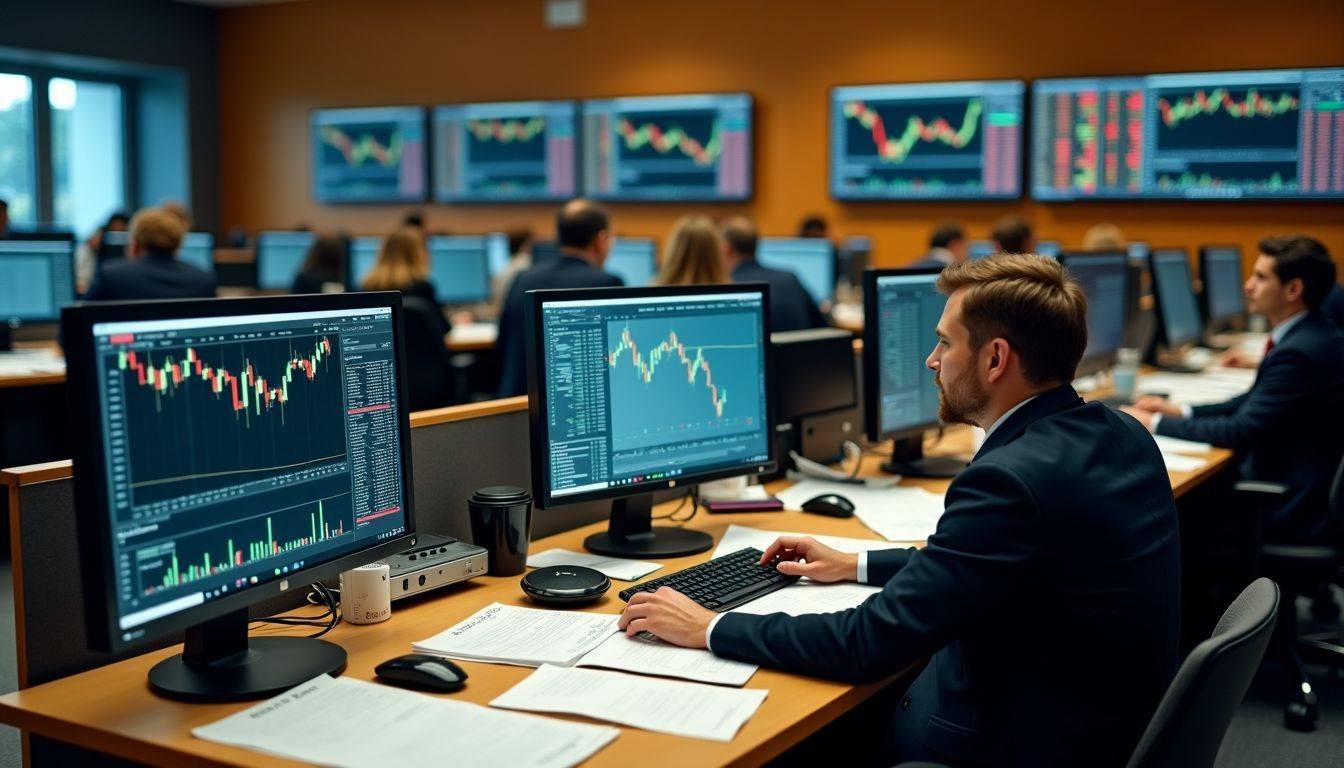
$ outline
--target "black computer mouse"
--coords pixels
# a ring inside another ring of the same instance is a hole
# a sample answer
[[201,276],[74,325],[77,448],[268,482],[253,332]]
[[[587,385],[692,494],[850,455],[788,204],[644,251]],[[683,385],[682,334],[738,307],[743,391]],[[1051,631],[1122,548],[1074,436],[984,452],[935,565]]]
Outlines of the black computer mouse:
[[853,503],[845,497],[838,494],[829,493],[814,497],[806,501],[801,505],[801,509],[806,512],[841,518],[852,517],[855,508]]
[[453,692],[463,688],[468,677],[467,673],[451,661],[435,655],[412,653],[390,659],[378,665],[375,670],[376,675],[383,681],[394,685],[434,692]]

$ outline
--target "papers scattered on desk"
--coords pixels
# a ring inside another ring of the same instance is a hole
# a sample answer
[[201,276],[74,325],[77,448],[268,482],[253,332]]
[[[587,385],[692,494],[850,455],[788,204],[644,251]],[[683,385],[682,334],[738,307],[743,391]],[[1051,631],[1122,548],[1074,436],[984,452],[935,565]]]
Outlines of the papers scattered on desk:
[[539,666],[545,664],[572,665],[617,630],[618,615],[525,608],[494,603],[472,617],[430,638],[413,644],[414,650],[458,659],[523,666]]
[[766,530],[731,524],[713,553],[713,558],[734,552],[746,547],[753,547],[763,551],[781,536],[809,536],[826,545],[843,552],[854,553],[879,549],[888,549],[903,548],[902,544],[875,539],[863,539],[821,535],[799,532]]
[[498,332],[498,326],[492,323],[471,323],[454,325],[449,334],[450,342],[454,344],[493,343],[497,340]]
[[541,712],[575,714],[657,732],[727,742],[756,711],[767,695],[766,690],[725,688],[701,684],[639,677],[618,672],[565,668],[545,665],[490,703],[495,707]]
[[1162,453],[1167,454],[1189,455],[1200,456],[1206,455],[1212,448],[1212,444],[1159,435],[1153,435],[1154,439]]
[[1137,384],[1137,391],[1141,394],[1158,392],[1167,394],[1173,402],[1194,405],[1222,402],[1248,391],[1253,384],[1256,371],[1252,370],[1228,368],[1210,368],[1198,374],[1155,373],[1141,377]]
[[1201,468],[1205,465],[1206,459],[1199,457],[1189,456],[1173,453],[1163,452],[1162,455],[1166,468],[1170,472],[1188,472],[1195,471]]
[[605,557],[584,553],[578,553],[562,549],[552,549],[530,555],[527,560],[527,566],[537,568],[561,565],[575,565],[588,567],[597,570],[610,578],[631,581],[637,580],[663,567],[661,563],[654,563],[647,561]]
[[496,711],[471,703],[435,697],[344,677],[335,679],[323,675],[276,697],[191,732],[198,738],[301,761],[345,768],[381,767],[391,764],[469,766],[483,768],[512,768],[519,765],[540,768],[567,768],[585,761],[620,734],[616,728]]
[[831,493],[847,497],[855,506],[855,516],[866,526],[890,541],[913,542],[926,540],[932,534],[943,511],[944,497],[916,487],[869,488],[857,485],[816,480],[804,480],[777,494],[787,507],[796,509],[809,499],[819,495]]
[[794,616],[819,613],[829,613],[857,607],[874,594],[881,591],[880,587],[851,583],[822,584],[805,579],[785,588],[751,601],[729,611],[759,615],[782,612]]
[[28,349],[20,348],[7,352],[0,352],[0,376],[20,376],[63,373],[66,368],[64,359],[52,349]]
[[756,665],[720,658],[706,650],[677,647],[661,641],[630,637],[618,632],[582,658],[576,666],[609,668],[648,675],[682,678],[707,683],[736,686],[743,686],[758,669]]

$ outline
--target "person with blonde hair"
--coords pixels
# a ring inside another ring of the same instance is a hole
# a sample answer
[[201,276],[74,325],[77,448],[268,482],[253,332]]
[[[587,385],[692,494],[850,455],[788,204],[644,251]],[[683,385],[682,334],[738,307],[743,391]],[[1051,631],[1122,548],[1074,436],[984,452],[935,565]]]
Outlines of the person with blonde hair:
[[691,214],[683,217],[676,222],[665,245],[659,273],[655,281],[656,286],[724,284],[729,281],[722,257],[723,239],[710,217],[698,214]]
[[216,281],[213,274],[177,259],[176,255],[187,229],[178,215],[159,207],[142,209],[130,221],[126,257],[108,261],[98,266],[89,289],[83,298],[90,301],[149,299],[209,298],[216,294]]
[[1089,251],[1123,249],[1126,243],[1122,231],[1117,225],[1109,223],[1099,223],[1089,228],[1083,236],[1083,249]]
[[438,306],[435,290],[429,279],[429,261],[420,230],[410,226],[402,226],[383,239],[376,262],[361,284],[361,289],[367,291],[397,290],[408,296],[416,296]]

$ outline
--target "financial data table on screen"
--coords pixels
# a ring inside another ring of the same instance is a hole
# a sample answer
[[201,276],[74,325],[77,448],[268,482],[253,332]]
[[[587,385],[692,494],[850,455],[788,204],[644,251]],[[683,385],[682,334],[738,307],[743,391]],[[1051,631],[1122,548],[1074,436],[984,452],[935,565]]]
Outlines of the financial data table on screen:
[[747,93],[702,95],[635,97],[583,102],[583,160],[585,193],[595,198],[618,200],[743,200],[752,196],[752,98]]
[[255,258],[257,273],[258,287],[268,290],[289,290],[315,240],[314,234],[310,232],[296,232],[264,231],[258,235]]
[[59,320],[61,308],[75,299],[73,259],[73,242],[68,240],[16,240],[0,240],[0,322],[55,322]]
[[757,259],[760,264],[767,267],[791,272],[795,274],[814,301],[820,304],[830,300],[834,294],[835,280],[835,261],[832,244],[827,240],[819,238],[778,238],[766,237],[759,240],[757,251]]
[[311,114],[313,195],[318,202],[411,202],[424,200],[427,196],[425,138],[425,110],[420,107],[376,107],[370,108],[316,110]]
[[621,278],[627,287],[640,287],[650,285],[655,277],[657,267],[654,240],[645,238],[616,238],[603,266],[604,270]]
[[753,292],[584,301],[547,301],[542,306],[543,353],[547,373],[546,388],[551,494],[557,497],[670,478],[690,473],[757,464],[769,458],[765,365],[768,340],[764,339],[762,294]]
[[501,201],[553,201],[571,199],[577,192],[578,115],[575,101],[541,101],[444,105],[433,110],[434,174],[434,198],[442,202]]
[[106,475],[114,548],[120,627],[133,640],[134,628],[158,617],[265,582],[403,532],[406,518],[401,495],[399,423],[391,309],[378,308],[231,317],[96,324],[94,330],[97,375],[101,392],[101,426],[108,449]]
[[830,189],[837,199],[1014,198],[1020,194],[1021,138],[1024,86],[1021,81],[845,86],[832,89],[830,112]]
[[1041,80],[1033,84],[1033,153],[1031,183],[1033,198],[1044,200],[1146,197],[1185,198],[1344,198],[1344,69],[1314,69],[1150,75],[1141,77]]
[[947,299],[936,287],[937,274],[880,276],[875,280],[877,285],[879,420],[880,433],[885,435],[936,424],[938,420],[938,394],[933,372],[924,364],[936,341],[935,330]]

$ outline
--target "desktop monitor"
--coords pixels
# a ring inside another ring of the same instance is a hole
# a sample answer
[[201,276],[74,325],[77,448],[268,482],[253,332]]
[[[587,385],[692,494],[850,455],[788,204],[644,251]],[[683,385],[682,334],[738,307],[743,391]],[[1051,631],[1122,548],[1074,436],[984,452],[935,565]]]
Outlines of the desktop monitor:
[[426,199],[428,191],[426,159],[426,113],[424,107],[408,106],[313,110],[310,116],[312,187],[313,199],[319,203],[418,202]]
[[1170,349],[1196,342],[1202,337],[1203,327],[1193,288],[1187,252],[1185,248],[1153,248],[1150,254],[1150,268],[1156,311],[1164,345]]
[[350,239],[348,249],[349,288],[353,291],[359,291],[363,282],[376,263],[382,244],[382,236],[357,236]]
[[1237,246],[1205,245],[1199,249],[1203,305],[1205,321],[1210,329],[1218,329],[1237,324],[1246,314],[1243,287],[1241,248]]
[[99,248],[96,255],[98,263],[126,257],[129,244],[130,234],[128,230],[111,230],[102,232]]
[[1118,251],[1062,252],[1059,258],[1071,276],[1078,281],[1088,301],[1087,320],[1087,345],[1075,375],[1080,378],[1106,369],[1113,364],[1118,350],[1124,346],[1128,305],[1129,260],[1126,252]]
[[427,238],[430,267],[430,281],[434,287],[437,300],[444,303],[470,303],[487,301],[490,296],[490,277],[489,270],[490,248],[490,237],[481,235],[469,236],[451,236],[435,235]]
[[760,284],[532,291],[527,306],[527,362],[533,490],[539,506],[547,509],[577,502],[614,499],[608,530],[588,537],[584,546],[597,554],[625,557],[677,557],[710,549],[712,537],[697,531],[651,525],[652,493],[731,476],[772,471],[771,437],[768,286]]
[[1128,270],[1126,312],[1125,346],[1139,351],[1143,359],[1147,359],[1152,348],[1157,332],[1150,266],[1150,250],[1148,242],[1132,241],[1127,246]]
[[213,252],[214,248],[214,239],[212,234],[203,232],[189,232],[184,235],[182,243],[178,250],[177,257],[180,261],[190,264],[208,272],[214,273],[215,269]]
[[868,267],[872,259],[873,249],[873,239],[868,236],[848,236],[842,240],[837,253],[838,266],[840,273],[849,284],[856,287],[861,286],[863,273]]
[[764,237],[759,239],[757,251],[757,260],[762,266],[794,273],[815,302],[822,304],[832,299],[835,285],[835,261],[833,247],[828,239],[816,238]]
[[433,168],[434,200],[441,202],[539,202],[568,200],[577,194],[578,108],[574,101],[532,101],[455,104],[436,107],[432,113]]
[[289,292],[315,240],[315,233],[303,231],[263,231],[258,234],[255,251],[255,259],[258,289]]
[[248,637],[248,607],[400,551],[415,541],[401,299],[396,292],[358,294],[85,304],[64,310],[69,405],[77,432],[74,485],[90,646],[119,653],[185,629],[185,651],[160,662],[149,673],[150,686],[163,696],[190,700],[237,700],[269,696],[345,665],[345,650],[324,641],[298,637]]
[[57,323],[60,318],[61,308],[75,300],[74,271],[74,236],[67,233],[60,239],[0,239],[0,325],[6,326],[27,323]]
[[1127,244],[1127,253],[1132,262],[1136,260],[1141,260],[1146,268],[1150,251],[1150,247],[1149,243],[1142,241],[1132,241]]
[[507,267],[513,255],[510,251],[508,235],[502,232],[492,232],[484,235],[486,243],[488,268],[490,277],[493,278]]
[[969,259],[973,260],[977,260],[989,257],[999,252],[997,244],[993,240],[974,239],[969,242],[968,251]]
[[639,287],[651,285],[657,273],[656,244],[652,238],[629,238],[619,237],[614,240],[603,267],[604,270],[621,278],[627,287]]
[[1043,256],[1058,259],[1062,251],[1062,244],[1057,240],[1038,240],[1035,249],[1035,254]]
[[898,269],[869,269],[864,279],[864,332],[863,357],[866,430],[871,441],[893,440],[892,461],[882,466],[887,472],[920,477],[952,477],[965,466],[965,462],[943,457],[923,457],[922,450],[923,431],[939,426],[939,395],[933,372],[924,365],[935,341],[935,330],[948,298],[935,287],[941,267]]

